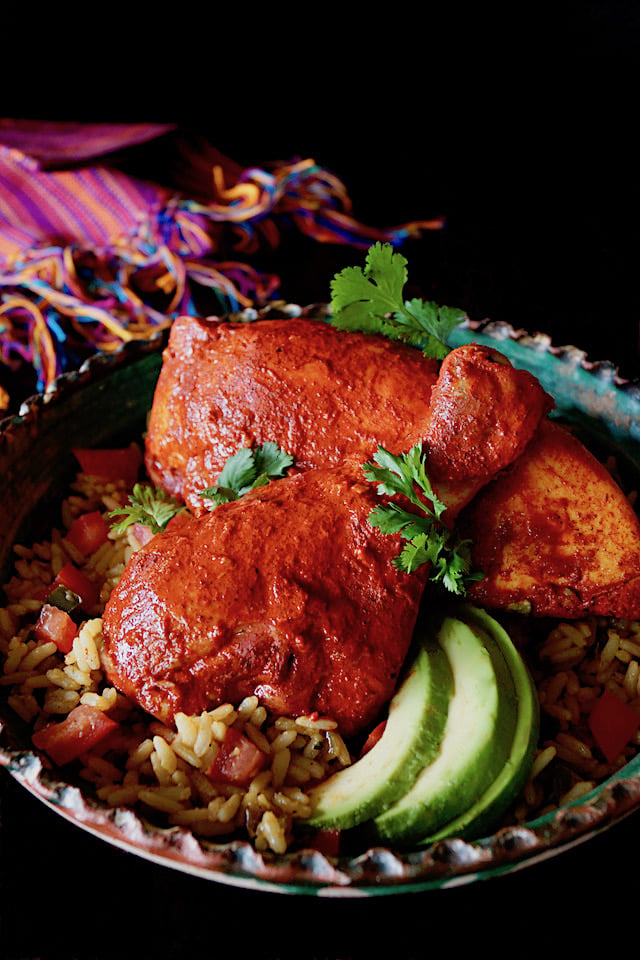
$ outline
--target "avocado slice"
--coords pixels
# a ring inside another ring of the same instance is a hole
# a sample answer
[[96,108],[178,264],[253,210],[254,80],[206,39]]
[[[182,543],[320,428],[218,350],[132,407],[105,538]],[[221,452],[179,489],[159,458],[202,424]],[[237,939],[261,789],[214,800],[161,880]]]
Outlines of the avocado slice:
[[452,675],[448,659],[443,649],[429,636],[417,634],[416,639],[416,652],[409,661],[410,665],[390,703],[384,732],[378,742],[363,756],[351,765],[339,771],[310,791],[312,814],[305,822],[307,826],[318,828],[347,829],[358,825],[379,814],[407,791],[423,767],[431,762],[437,754],[445,727],[452,690]]
[[478,629],[456,617],[448,615],[444,617],[437,634],[437,641],[446,654],[452,669],[454,688],[439,752],[423,769],[411,787],[397,801],[376,817],[368,827],[377,839],[399,845],[415,843],[460,815],[489,787],[501,768],[513,737],[513,725],[516,713],[512,696],[505,697],[500,687],[493,659]]
[[527,667],[504,628],[492,617],[483,610],[469,605],[460,610],[459,614],[468,624],[481,631],[484,643],[490,651],[504,695],[515,701],[516,714],[511,745],[498,774],[485,792],[460,815],[450,820],[434,833],[421,840],[421,846],[446,837],[457,836],[467,839],[477,839],[492,829],[520,793],[530,772],[539,736],[539,703],[536,688]]

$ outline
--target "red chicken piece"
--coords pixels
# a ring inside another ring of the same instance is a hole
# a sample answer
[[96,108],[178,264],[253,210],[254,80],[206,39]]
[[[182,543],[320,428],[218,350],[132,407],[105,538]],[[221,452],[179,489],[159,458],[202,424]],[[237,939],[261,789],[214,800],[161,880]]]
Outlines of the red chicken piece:
[[384,337],[340,331],[319,320],[283,319],[241,323],[183,317],[175,320],[156,389],[146,437],[146,467],[152,482],[185,501],[194,514],[205,510],[200,491],[215,484],[227,458],[242,448],[274,441],[294,458],[296,471],[338,463],[351,457],[365,463],[380,445],[397,454],[427,439],[428,467],[450,509],[450,518],[485,482],[520,453],[552,402],[533,375],[515,368],[495,350],[474,344],[455,349],[441,365],[416,349]]
[[275,714],[301,714],[316,710],[337,720],[347,737],[369,725],[392,694],[411,641],[426,575],[400,573],[391,562],[400,549],[400,538],[379,533],[366,520],[377,499],[375,487],[366,481],[359,465],[349,462],[337,467],[313,470],[278,480],[197,518],[184,512],[132,557],[104,612],[103,627],[106,671],[110,681],[153,715],[168,723],[177,711],[193,713],[227,700],[236,702],[253,693]]
[[397,453],[419,441],[439,363],[425,359],[419,350],[381,337],[340,331],[317,319],[267,319],[248,324],[183,317],[174,322],[154,397],[146,441],[146,468],[153,483],[184,499],[193,512],[202,512],[201,490],[214,484],[227,459],[239,449],[273,441],[294,458],[296,471],[336,463],[351,455],[366,461],[379,443]]
[[443,360],[437,381],[433,388],[428,415],[423,427],[423,444],[430,480],[441,501],[446,505],[445,521],[451,526],[460,512],[487,483],[517,459],[527,447],[541,422],[555,404],[534,376],[525,370],[514,368],[506,357],[493,348],[472,343],[453,350]]
[[481,570],[485,576],[470,589],[470,598],[487,607],[530,612],[538,616],[578,617],[592,614],[634,619],[640,616],[640,524],[631,503],[603,465],[562,424],[544,419],[531,443],[513,466],[487,486],[460,516],[457,530],[472,540],[473,569]]
[[506,357],[493,348],[472,343],[453,350],[444,358],[432,393],[424,434],[424,443],[431,480],[450,482],[492,478],[516,460],[528,445],[542,419],[554,406],[553,399],[543,391],[538,380],[528,371],[514,368]]
[[[193,713],[224,700],[237,701],[254,692],[273,713],[326,713],[338,721],[345,736],[370,726],[392,694],[411,641],[427,570],[411,575],[398,572],[392,561],[400,550],[400,537],[382,535],[367,520],[377,501],[375,486],[366,482],[361,468],[380,445],[397,454],[423,442],[437,491],[451,519],[495,473],[520,455],[551,403],[537,381],[491,349],[472,344],[452,352],[442,364],[426,359],[418,350],[382,337],[341,332],[320,321],[286,319],[241,323],[183,318],[174,323],[155,395],[146,442],[146,465],[152,482],[186,501],[190,508],[132,558],[104,611],[105,664],[110,681],[152,714],[169,722],[177,711]],[[272,440],[295,458],[293,474],[208,513],[200,491],[216,482],[228,457],[239,450]]]

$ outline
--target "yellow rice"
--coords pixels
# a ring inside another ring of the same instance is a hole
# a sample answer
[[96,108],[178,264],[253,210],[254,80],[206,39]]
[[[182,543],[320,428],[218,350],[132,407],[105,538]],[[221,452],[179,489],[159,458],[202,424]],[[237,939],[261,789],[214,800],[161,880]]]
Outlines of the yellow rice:
[[[79,513],[100,509],[106,513],[125,504],[129,491],[122,485],[79,474],[62,508],[62,523],[44,542],[15,545],[15,572],[5,589],[7,604],[0,609],[0,687],[6,687],[9,705],[34,731],[86,703],[121,722],[126,735],[122,752],[112,757],[95,750],[82,756],[80,777],[106,805],[135,807],[149,817],[187,828],[202,837],[226,839],[239,832],[251,838],[257,848],[283,854],[292,844],[295,823],[310,815],[308,788],[353,761],[333,719],[325,717],[270,717],[255,696],[238,704],[222,703],[194,717],[179,713],[171,729],[149,717],[106,682],[101,661],[101,612],[131,553],[140,548],[131,528],[124,534],[110,533],[108,542],[83,561],[65,535]],[[514,634],[537,683],[542,721],[541,738],[529,779],[510,817],[518,823],[583,795],[627,762],[640,746],[639,735],[611,765],[603,762],[587,727],[590,708],[603,690],[611,690],[640,713],[640,623],[599,618],[551,624],[541,643],[521,634],[525,620],[520,618]],[[36,643],[30,631],[43,602],[37,598],[68,560],[74,562],[98,585],[99,598],[79,631],[69,655],[60,654],[52,643]],[[206,774],[230,725],[239,729],[269,757],[269,763],[248,786],[214,783]]]
[[[93,788],[97,797],[110,806],[136,806],[148,816],[161,815],[170,824],[184,826],[204,837],[227,837],[240,830],[253,839],[257,848],[284,853],[292,841],[294,821],[308,819],[310,806],[306,788],[352,761],[335,722],[322,716],[270,718],[256,697],[248,697],[239,704],[222,703],[196,716],[178,715],[171,729],[145,715],[105,681],[101,660],[101,612],[130,555],[140,547],[131,530],[120,536],[110,533],[109,541],[84,561],[64,535],[78,514],[97,509],[108,512],[126,503],[126,488],[79,474],[72,492],[62,506],[62,527],[51,532],[50,540],[30,545],[16,544],[15,573],[5,588],[8,603],[0,611],[0,655],[3,661],[0,686],[8,688],[8,704],[35,731],[70,712],[77,704],[87,704],[124,723],[126,752],[113,760],[94,750],[81,757],[80,777]],[[68,560],[76,564],[99,586],[99,599],[76,636],[70,653],[63,656],[52,642],[37,644],[29,631],[43,603],[35,599]],[[230,726],[240,730],[269,757],[269,764],[247,787],[213,782],[206,774]]]

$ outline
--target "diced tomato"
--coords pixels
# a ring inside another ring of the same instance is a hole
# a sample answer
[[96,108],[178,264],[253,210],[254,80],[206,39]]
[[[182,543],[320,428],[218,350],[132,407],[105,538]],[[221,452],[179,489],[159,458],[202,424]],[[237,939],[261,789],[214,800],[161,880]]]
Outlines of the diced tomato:
[[38,619],[34,626],[34,634],[39,643],[53,641],[61,652],[66,654],[71,650],[76,633],[76,625],[68,613],[55,606],[45,603],[41,609]]
[[78,568],[73,564],[69,562],[63,566],[51,585],[49,592],[53,591],[58,585],[63,585],[72,591],[80,597],[82,610],[89,611],[97,601],[98,593],[98,589],[94,583]]
[[366,739],[361,749],[360,756],[363,756],[367,753],[378,743],[384,732],[386,725],[386,720],[383,720],[373,728]]
[[220,780],[239,785],[248,784],[268,763],[268,756],[262,751],[245,735],[233,727],[229,727],[226,732],[224,740],[221,744],[215,759],[207,772],[208,777],[213,780]]
[[600,750],[608,762],[613,763],[640,727],[640,716],[633,708],[606,689],[596,701],[589,716],[589,727]]
[[107,541],[109,529],[101,511],[97,510],[81,514],[75,519],[65,537],[85,558],[96,551],[101,545]]
[[43,751],[57,766],[62,766],[76,759],[84,753],[103,742],[119,728],[118,723],[101,711],[89,705],[79,704],[61,722],[52,722],[32,735],[32,742],[36,748]]
[[132,488],[138,477],[142,461],[141,450],[136,444],[132,444],[128,447],[111,449],[103,448],[96,449],[88,448],[74,448],[73,452],[83,473],[111,480],[124,479],[128,486]]

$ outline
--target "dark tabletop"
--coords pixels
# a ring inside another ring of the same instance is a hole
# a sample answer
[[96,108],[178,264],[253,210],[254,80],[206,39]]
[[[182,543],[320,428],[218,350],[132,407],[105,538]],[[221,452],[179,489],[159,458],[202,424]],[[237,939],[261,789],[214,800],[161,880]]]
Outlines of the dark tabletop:
[[[425,297],[464,308],[473,319],[503,320],[518,328],[546,331],[556,345],[573,344],[584,349],[591,360],[611,360],[628,379],[640,376],[637,204],[638,166],[632,134],[638,118],[626,116],[628,87],[600,85],[601,59],[594,58],[580,96],[571,84],[550,98],[530,87],[526,99],[498,111],[492,98],[473,97],[453,116],[423,119],[424,144],[413,138],[390,155],[373,151],[365,136],[337,142],[331,131],[309,123],[277,129],[261,139],[261,156],[308,155],[343,179],[354,203],[354,216],[380,227],[444,214],[447,227],[404,245],[411,277]],[[575,948],[588,946],[601,911],[614,922],[635,900],[635,883],[625,869],[640,840],[640,820],[634,815],[601,836],[548,861],[503,877],[444,891],[360,899],[330,900],[253,892],[199,879],[153,864],[111,846],[62,820],[2,772],[0,776],[0,956],[11,960],[212,957],[312,960],[386,957],[417,958],[445,950],[515,952],[560,941]],[[273,256],[285,299],[302,303],[326,299],[329,279],[343,265],[362,262],[352,249],[288,240]],[[206,131],[219,149],[241,163],[259,161],[252,141],[212,128]]]

